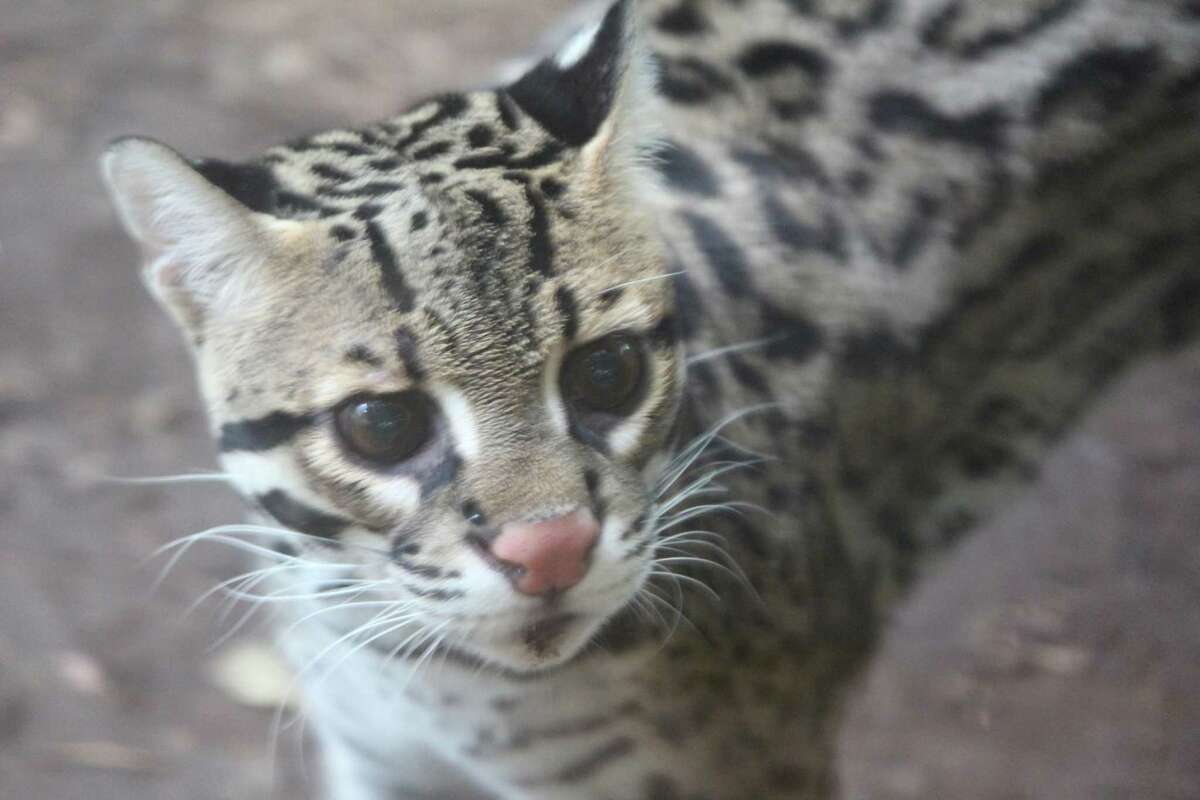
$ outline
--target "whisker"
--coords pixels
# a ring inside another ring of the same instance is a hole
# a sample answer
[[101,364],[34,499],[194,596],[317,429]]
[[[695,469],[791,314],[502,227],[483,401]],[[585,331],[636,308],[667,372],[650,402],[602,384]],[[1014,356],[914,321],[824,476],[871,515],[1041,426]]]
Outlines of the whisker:
[[319,608],[292,622],[283,632],[284,636],[291,634],[296,628],[308,621],[324,614],[336,611],[365,608],[394,607],[398,604],[396,600],[365,600],[359,601],[346,602]]
[[99,482],[126,485],[168,485],[180,483],[232,483],[234,479],[230,474],[222,472],[202,472],[157,476],[132,476],[128,477],[103,475],[98,477]]
[[425,650],[414,664],[409,675],[404,684],[405,688],[409,685],[424,663],[436,652],[437,648],[445,639],[445,634],[438,635],[438,633],[444,631],[451,621],[447,620],[439,624],[436,628],[432,629],[431,635],[426,637],[423,641],[433,640],[432,644],[428,645]]
[[[374,634],[354,645],[334,663],[328,667],[322,675],[318,678],[314,688],[318,688],[344,663],[370,644],[394,632],[402,629],[420,616],[420,612],[408,612],[406,607],[404,612],[391,615],[364,630],[362,625],[357,631],[361,634],[373,629],[378,631]],[[377,630],[382,626],[382,630]]]
[[297,564],[274,564],[237,575],[214,585],[199,596],[186,610],[184,614],[185,618],[196,611],[208,598],[236,584],[269,576],[278,572],[302,568]]
[[679,563],[688,564],[692,563],[704,565],[704,568],[714,569],[728,575],[748,592],[757,598],[757,594],[742,571],[729,568],[725,564],[695,555],[686,555],[684,556],[670,556],[663,558],[657,558],[654,563],[664,565],[672,563]]
[[667,570],[656,570],[652,569],[649,574],[656,575],[668,576],[675,580],[680,580],[688,582],[698,587],[719,604],[723,602],[721,597],[712,587],[700,580],[691,576]]
[[695,461],[712,443],[725,428],[748,415],[773,408],[778,408],[781,404],[774,402],[752,405],[730,414],[719,421],[706,432],[696,437],[677,454],[667,466],[664,476],[659,480],[656,493],[661,496],[681,476],[685,473]]
[[745,517],[747,511],[766,511],[756,504],[740,501],[730,501],[723,503],[713,503],[691,506],[673,515],[664,523],[655,527],[652,534],[656,535],[697,517],[726,512]]
[[611,292],[631,286],[643,283],[673,278],[685,274],[683,270],[669,273],[652,276],[631,280],[608,287],[592,296],[598,297]]
[[664,641],[664,645],[674,635],[681,621],[685,622],[695,631],[699,630],[692,620],[683,612],[684,595],[680,581],[675,573],[666,573],[665,576],[672,579],[671,585],[674,590],[675,603],[671,603],[668,599],[661,596],[654,591],[655,586],[651,581],[646,584],[647,593],[652,600],[656,600],[664,604],[674,612],[675,620]]
[[713,483],[718,478],[731,472],[757,465],[762,462],[753,461],[723,462],[721,466],[711,470],[680,489],[677,494],[668,501],[657,506],[659,514],[669,510],[712,486],[720,486]]
[[689,366],[729,354],[760,348],[782,340],[787,337],[779,336],[766,337],[749,341],[727,345],[699,353],[688,358],[685,363]]

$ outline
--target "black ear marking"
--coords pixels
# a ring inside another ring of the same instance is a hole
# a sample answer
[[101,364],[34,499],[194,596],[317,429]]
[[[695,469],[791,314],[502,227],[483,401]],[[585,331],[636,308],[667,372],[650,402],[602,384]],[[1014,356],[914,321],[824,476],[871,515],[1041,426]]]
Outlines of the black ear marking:
[[578,147],[584,145],[594,137],[610,114],[629,63],[631,0],[621,0],[609,8],[585,53],[573,63],[561,67],[555,55],[545,59],[507,89],[507,93],[530,116],[552,135],[569,146]]
[[217,159],[199,159],[191,162],[196,171],[211,183],[254,212],[271,214],[274,210],[277,182],[269,168],[259,164],[229,162]]

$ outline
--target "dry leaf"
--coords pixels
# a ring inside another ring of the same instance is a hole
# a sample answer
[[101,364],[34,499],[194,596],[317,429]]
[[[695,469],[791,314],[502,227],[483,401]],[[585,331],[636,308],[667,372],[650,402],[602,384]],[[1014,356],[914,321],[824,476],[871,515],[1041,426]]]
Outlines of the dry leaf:
[[262,641],[246,641],[232,645],[214,658],[208,665],[208,673],[211,681],[231,698],[242,705],[254,708],[278,708],[281,703],[291,706],[296,700],[291,672],[272,646]]

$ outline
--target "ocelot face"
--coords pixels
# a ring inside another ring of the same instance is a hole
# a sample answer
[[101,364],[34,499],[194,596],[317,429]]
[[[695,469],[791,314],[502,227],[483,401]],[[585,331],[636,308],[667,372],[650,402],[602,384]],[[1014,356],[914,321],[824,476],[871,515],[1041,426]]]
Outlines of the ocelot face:
[[[320,538],[301,540],[303,559],[358,565],[351,572],[310,572],[306,581],[341,589],[330,601],[347,599],[348,581],[379,581],[354,599],[394,597],[425,626],[443,626],[450,645],[511,667],[539,666],[568,657],[641,587],[651,553],[652,491],[679,395],[681,365],[673,337],[666,280],[652,280],[666,271],[652,249],[636,236],[604,254],[584,245],[593,212],[561,220],[572,192],[546,211],[555,242],[580,241],[579,252],[559,251],[551,277],[530,273],[531,245],[523,186],[473,183],[430,188],[401,208],[386,208],[364,226],[351,215],[299,223],[293,255],[270,259],[281,274],[260,301],[254,286],[244,286],[241,304],[207,325],[199,351],[202,378],[218,433],[222,464],[245,495],[277,524]],[[372,224],[390,238],[400,228],[390,255],[415,300],[403,311],[384,284]],[[485,192],[511,223],[486,228],[473,199]],[[413,232],[411,219],[424,213],[423,229]],[[598,258],[620,263],[597,269]]]
[[188,162],[159,144],[139,139],[117,142],[105,157],[104,171],[124,221],[143,249],[148,284],[190,337],[225,472],[274,530],[280,591],[362,611],[364,636],[404,652],[439,644],[511,669],[537,669],[568,659],[639,592],[653,557],[654,491],[680,396],[682,368],[672,325],[669,276],[639,195],[645,188],[635,114],[645,68],[629,49],[620,6],[563,57],[545,62],[508,90],[441,97],[365,131],[332,131],[273,151],[254,163]]
[[[537,666],[567,657],[638,590],[649,567],[653,488],[678,398],[681,364],[674,347],[665,280],[637,280],[662,274],[662,263],[633,242],[607,256],[633,260],[626,268],[601,270],[563,254],[552,277],[531,280],[526,264],[529,242],[523,225],[493,230],[494,250],[457,236],[477,212],[454,197],[464,189],[449,187],[427,192],[426,245],[396,246],[393,258],[417,299],[409,311],[400,311],[382,281],[369,230],[341,243],[333,228],[354,223],[340,218],[302,223],[303,254],[286,260],[290,277],[259,303],[248,286],[244,310],[232,309],[206,331],[198,353],[225,469],[248,498],[276,523],[317,538],[295,541],[304,559],[356,564],[354,571],[310,572],[305,581],[342,589],[332,600],[346,599],[347,581],[379,581],[361,595],[394,597],[424,625],[443,625],[450,644],[510,667]],[[523,192],[499,186],[493,199],[519,221]],[[590,222],[583,216],[553,228],[563,240]],[[398,211],[375,219],[412,218]]]

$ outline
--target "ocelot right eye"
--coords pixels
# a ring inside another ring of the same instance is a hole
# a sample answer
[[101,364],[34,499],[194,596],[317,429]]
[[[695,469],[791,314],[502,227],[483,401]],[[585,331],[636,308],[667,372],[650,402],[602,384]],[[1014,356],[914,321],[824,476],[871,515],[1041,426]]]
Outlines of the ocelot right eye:
[[335,424],[343,444],[354,454],[372,463],[383,465],[399,463],[413,457],[431,437],[433,411],[431,401],[419,392],[410,391],[390,395],[354,397],[342,404],[335,412]]
[[584,345],[570,352],[564,361],[560,381],[563,396],[574,411],[610,415],[625,415],[632,411],[640,398],[644,381],[645,359],[640,343],[632,336],[625,334],[613,334]]

